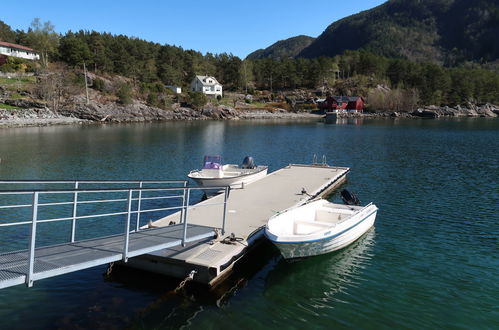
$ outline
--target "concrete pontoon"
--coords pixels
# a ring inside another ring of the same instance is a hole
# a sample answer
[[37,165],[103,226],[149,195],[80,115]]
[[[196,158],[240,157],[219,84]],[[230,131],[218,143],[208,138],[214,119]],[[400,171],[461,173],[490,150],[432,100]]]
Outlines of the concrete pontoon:
[[[323,165],[301,165],[293,164],[274,172],[257,181],[245,186],[241,189],[232,189],[228,198],[225,211],[227,215],[225,233],[214,239],[209,238],[182,246],[178,246],[160,250],[132,258],[122,265],[182,278],[192,271],[197,271],[193,281],[207,284],[213,286],[225,278],[230,272],[235,264],[263,240],[263,230],[269,218],[277,213],[294,206],[300,205],[314,198],[326,195],[334,189],[346,179],[349,168]],[[220,208],[215,206],[224,202],[225,195],[219,195],[189,207],[187,216],[189,224],[213,227],[218,227],[222,216]],[[164,227],[173,222],[179,223],[182,214],[178,212],[152,223],[153,227]]]
[[[1,186],[7,185],[10,189],[0,189],[0,235],[8,242],[0,250],[0,289],[24,283],[31,287],[34,281],[117,261],[123,265],[180,278],[184,278],[195,271],[194,280],[212,286],[222,281],[242,259],[263,241],[263,229],[271,216],[286,209],[303,204],[311,199],[325,195],[346,179],[349,168],[317,164],[313,165],[289,165],[239,189],[216,187],[222,194],[193,205],[189,201],[192,193],[206,188],[188,186],[188,181],[80,181],[0,181]],[[88,229],[99,224],[96,218],[108,222],[113,221],[115,227],[107,225],[108,232]],[[39,230],[38,224],[53,223],[55,232],[48,239],[43,236],[48,230]],[[19,233],[27,231],[21,228],[28,228],[25,243],[18,240]],[[176,212],[144,227],[145,221],[154,220],[171,212]],[[14,236],[8,234],[8,230],[14,230]],[[18,246],[21,250],[12,251]]]

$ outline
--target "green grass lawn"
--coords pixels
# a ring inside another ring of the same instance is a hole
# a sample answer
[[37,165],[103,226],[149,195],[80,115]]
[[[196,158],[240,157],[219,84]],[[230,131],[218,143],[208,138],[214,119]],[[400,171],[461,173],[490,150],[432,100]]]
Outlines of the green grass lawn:
[[24,97],[19,94],[20,93],[15,92],[12,92],[9,97],[11,99],[21,99]]
[[33,86],[36,82],[36,77],[14,77],[10,78],[4,77],[0,77],[0,86],[2,86],[10,90],[15,89],[24,89],[30,86]]
[[6,104],[0,103],[0,109],[12,110],[16,110],[20,109],[19,107],[13,106]]

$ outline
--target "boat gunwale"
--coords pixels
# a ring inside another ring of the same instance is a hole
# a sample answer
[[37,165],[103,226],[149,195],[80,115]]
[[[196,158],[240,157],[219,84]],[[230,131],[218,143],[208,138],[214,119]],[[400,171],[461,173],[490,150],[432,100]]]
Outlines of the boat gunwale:
[[[348,231],[355,227],[367,219],[373,214],[377,213],[378,209],[374,204],[370,203],[358,213],[358,214],[369,207],[374,205],[375,209],[372,212],[351,226],[339,232],[323,237],[317,239],[313,239],[297,241],[282,241],[269,237],[269,235],[278,236],[273,234],[268,230],[268,226],[265,227],[265,235],[271,242],[279,244],[292,244],[309,243],[332,239],[343,234]],[[329,228],[318,231],[313,233],[313,235],[316,235],[327,230],[331,230],[335,226],[330,226]],[[294,235],[298,237],[301,236],[303,237],[306,236],[311,236],[311,233],[306,235]]]
[[239,178],[260,173],[265,170],[268,170],[268,166],[265,166],[261,165],[263,166],[258,166],[257,169],[260,167],[262,168],[257,171],[253,172],[234,176],[223,177],[213,178],[200,177],[196,177],[190,176],[194,173],[198,173],[202,171],[203,170],[194,170],[190,172],[187,176],[192,179],[195,180],[219,180],[228,179]]

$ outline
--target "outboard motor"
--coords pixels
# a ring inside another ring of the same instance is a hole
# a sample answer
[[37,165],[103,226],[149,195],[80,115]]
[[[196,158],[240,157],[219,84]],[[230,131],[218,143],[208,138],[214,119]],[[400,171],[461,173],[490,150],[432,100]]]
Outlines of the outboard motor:
[[345,189],[343,189],[340,194],[341,194],[342,199],[346,205],[359,205],[360,203],[360,202],[356,195],[352,193]]
[[256,166],[253,157],[249,156],[246,156],[243,161],[241,167],[244,169],[252,169],[256,168]]

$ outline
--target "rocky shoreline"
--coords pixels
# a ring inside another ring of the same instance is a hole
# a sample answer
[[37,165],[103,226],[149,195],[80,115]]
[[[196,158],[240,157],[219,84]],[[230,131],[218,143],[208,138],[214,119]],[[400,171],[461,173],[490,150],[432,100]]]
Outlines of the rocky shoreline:
[[238,110],[229,106],[208,104],[198,110],[181,106],[178,104],[174,104],[171,109],[167,110],[149,106],[139,103],[124,106],[93,104],[78,106],[73,109],[64,110],[59,113],[65,116],[70,116],[91,121],[110,122],[143,122],[173,120],[228,120],[251,119],[264,119],[313,118],[318,116],[307,113],[298,113],[288,112],[282,109],[274,111],[262,110]]
[[[321,114],[305,112],[290,112],[280,109],[274,111],[262,110],[238,110],[229,106],[209,104],[198,110],[174,104],[171,109],[166,110],[137,103],[126,105],[92,103],[88,105],[78,105],[71,109],[65,109],[55,112],[41,104],[34,104],[29,109],[0,109],[0,127],[17,127],[101,123],[149,122],[156,121],[201,120],[235,120],[266,119],[301,119],[320,118]],[[373,118],[422,118],[497,117],[499,113],[499,107],[488,104],[481,106],[470,104],[466,107],[449,107],[427,106],[411,112],[373,112],[340,114],[340,117]]]
[[72,109],[65,109],[55,112],[46,107],[10,110],[0,109],[0,128],[59,125],[103,123],[120,123],[166,121],[213,120],[280,119],[295,119],[318,118],[318,116],[310,113],[295,113],[282,110],[271,111],[265,110],[246,110],[242,111],[226,106],[214,106],[210,104],[199,110],[174,105],[170,111],[138,103],[124,106],[94,104],[80,105]]
[[499,116],[499,106],[488,104],[478,106],[470,103],[466,106],[457,106],[453,107],[445,106],[438,106],[432,105],[419,108],[412,112],[401,112],[383,113],[382,116],[399,117],[429,118],[440,118],[445,117],[449,118],[468,117],[488,117],[493,118]]
[[31,108],[19,110],[14,110],[0,109],[0,128],[26,127],[39,126],[65,125],[76,124],[82,124],[89,121],[77,118],[65,116],[54,112],[48,108],[44,107],[42,108]]

